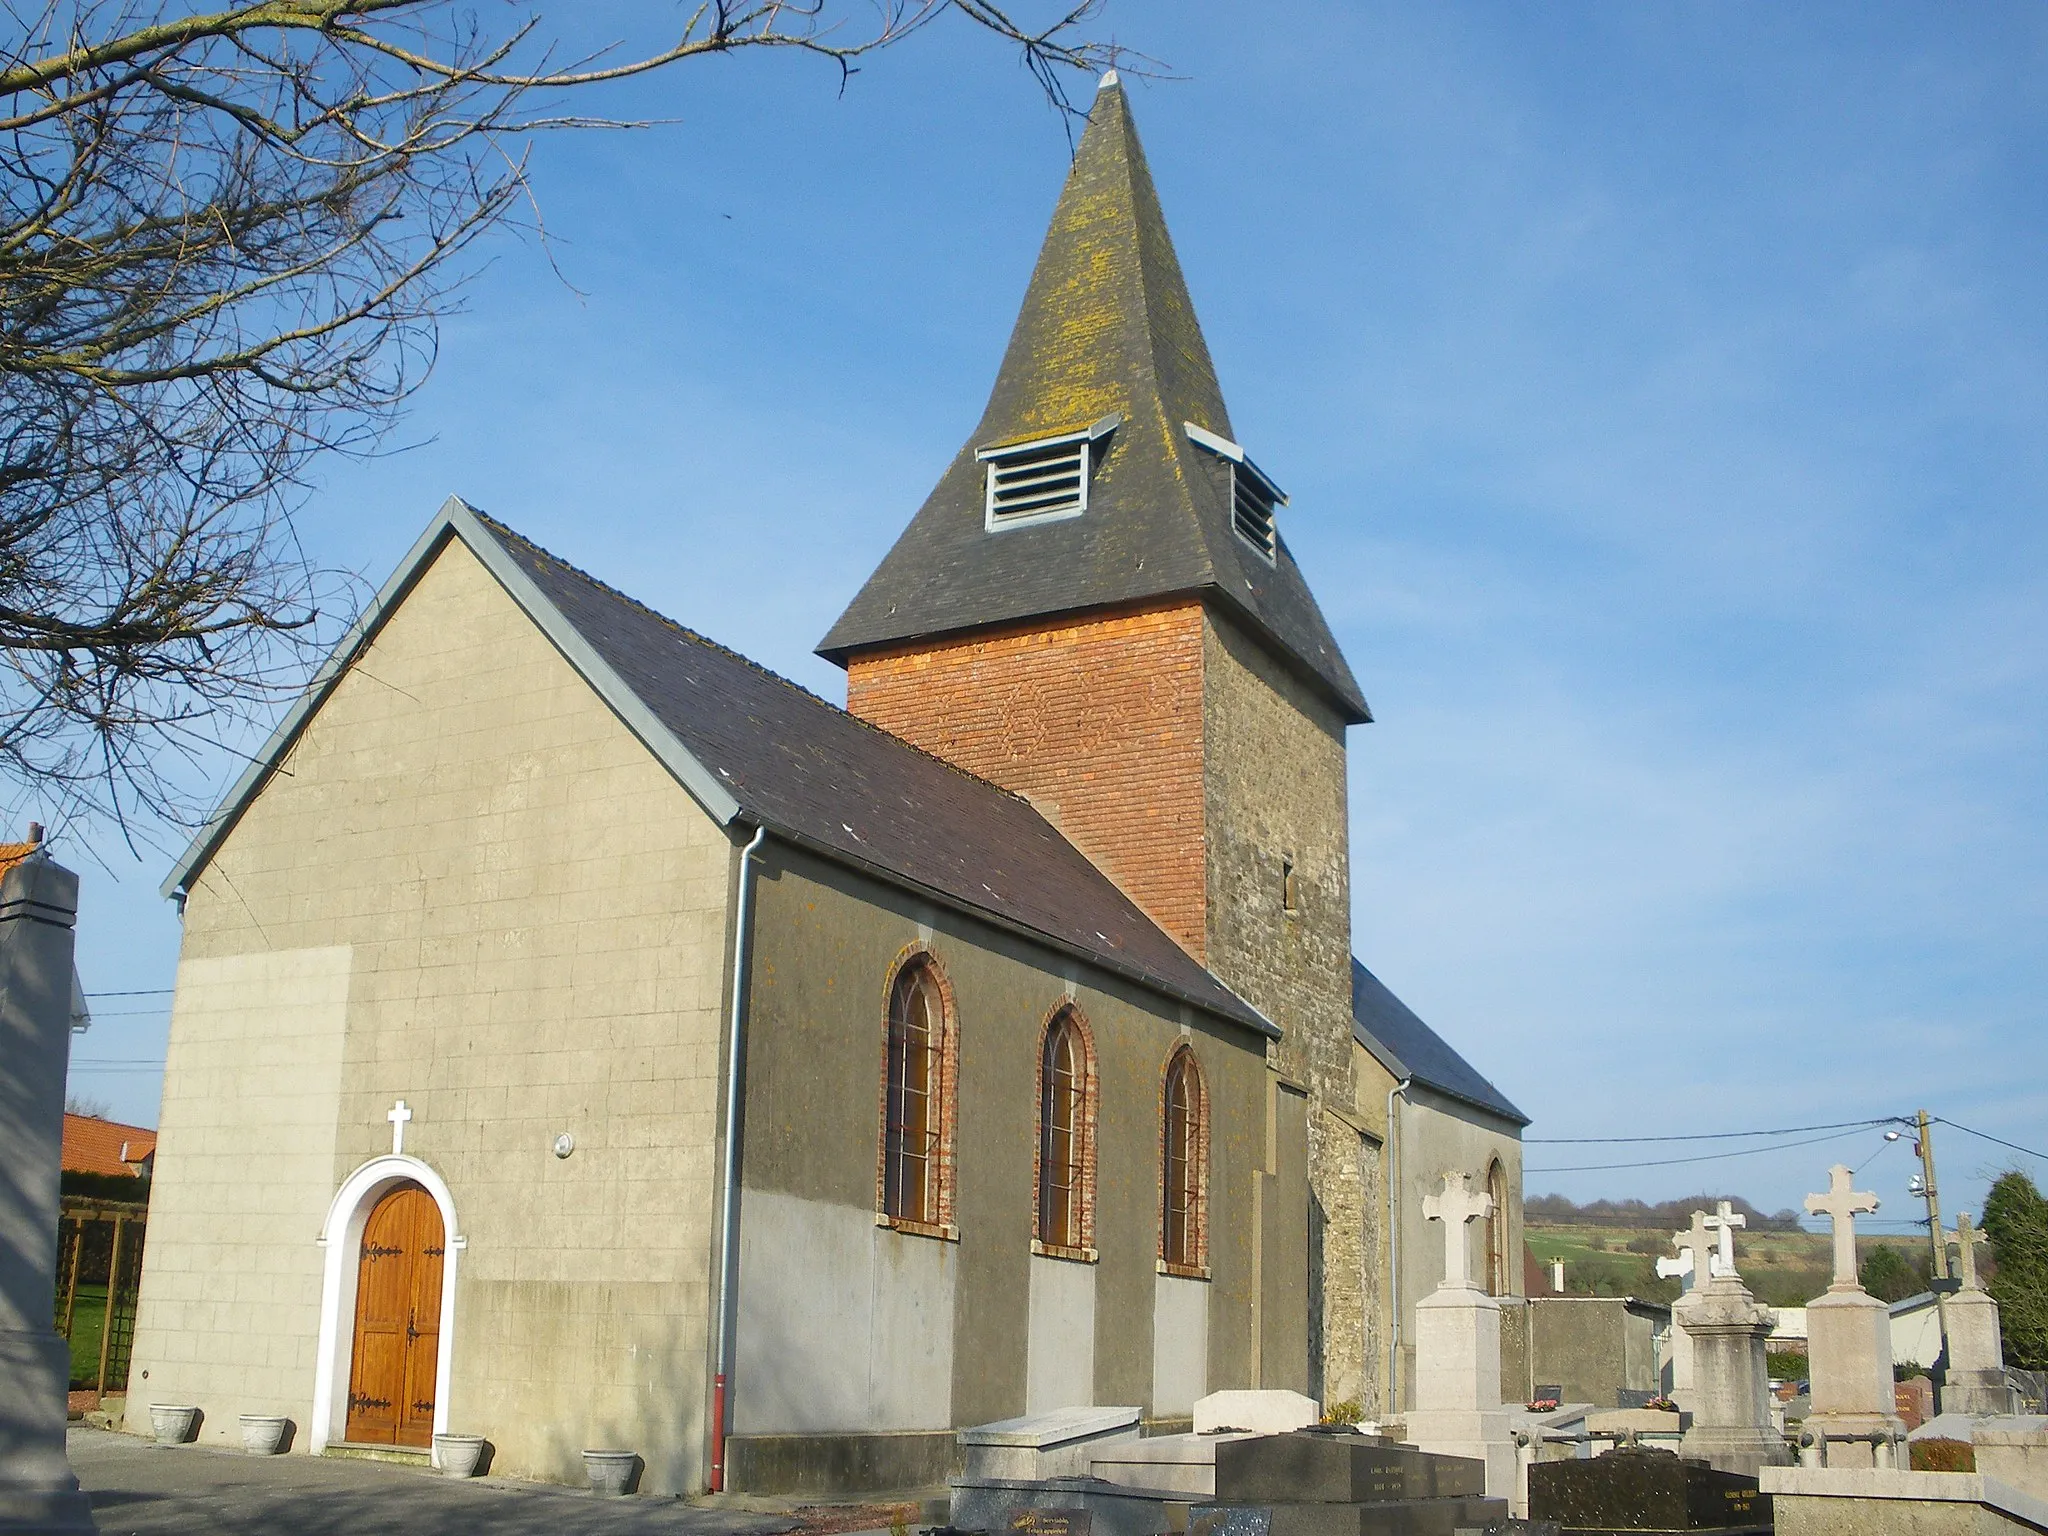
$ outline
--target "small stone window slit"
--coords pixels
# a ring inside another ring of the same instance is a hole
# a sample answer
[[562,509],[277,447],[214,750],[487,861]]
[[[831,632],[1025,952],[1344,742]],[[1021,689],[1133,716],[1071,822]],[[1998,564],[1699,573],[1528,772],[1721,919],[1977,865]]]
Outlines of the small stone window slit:
[[1298,880],[1295,863],[1291,857],[1283,857],[1281,867],[1281,889],[1283,912],[1294,916],[1300,912]]

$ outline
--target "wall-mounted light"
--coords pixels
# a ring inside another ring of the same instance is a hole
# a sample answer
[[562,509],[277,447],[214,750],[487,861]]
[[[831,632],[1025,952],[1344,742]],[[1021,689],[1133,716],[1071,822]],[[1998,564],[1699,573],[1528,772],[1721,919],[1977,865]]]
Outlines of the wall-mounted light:
[[572,1134],[566,1131],[559,1134],[554,1140],[552,1147],[554,1155],[559,1159],[567,1159],[575,1149],[575,1140]]

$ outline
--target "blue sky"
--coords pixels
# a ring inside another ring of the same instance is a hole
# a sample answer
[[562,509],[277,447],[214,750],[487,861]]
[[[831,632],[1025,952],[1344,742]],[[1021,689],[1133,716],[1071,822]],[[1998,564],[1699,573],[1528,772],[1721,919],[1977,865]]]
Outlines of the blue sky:
[[[2048,1151],[2048,802],[2041,767],[2048,742],[2048,283],[2048,12],[2035,5],[1235,5],[1113,0],[1100,27],[1179,77],[1132,87],[1136,116],[1241,439],[1293,494],[1283,526],[1379,716],[1351,736],[1354,923],[1359,955],[1533,1116],[1532,1137],[1640,1136],[1820,1124],[1927,1108],[1997,1137]],[[842,681],[808,651],[900,529],[978,416],[1069,156],[1066,136],[1007,54],[949,24],[871,62],[842,95],[830,70],[789,57],[699,65],[614,93],[605,109],[674,120],[655,129],[544,142],[534,164],[560,278],[530,241],[497,240],[391,458],[330,468],[301,525],[314,554],[381,581],[444,495],[455,491],[599,576],[836,700]],[[1531,1146],[1530,1173],[1529,1192],[1670,1198],[1714,1185],[1777,1208],[1884,1146],[1870,1133],[1721,1163],[1661,1164],[1711,1147]],[[65,855],[87,875],[80,964],[95,992],[168,987],[177,923],[154,893],[168,859],[133,860],[107,839]],[[103,998],[72,1081],[125,1118],[153,1122],[158,1076],[89,1066],[161,1059],[167,998]],[[1973,1208],[1988,1175],[2023,1158],[1950,1129],[1941,1135],[1946,1205]],[[566,9],[584,40],[643,24],[651,7]],[[1892,1148],[1865,1175],[1902,1219],[1907,1156]]]

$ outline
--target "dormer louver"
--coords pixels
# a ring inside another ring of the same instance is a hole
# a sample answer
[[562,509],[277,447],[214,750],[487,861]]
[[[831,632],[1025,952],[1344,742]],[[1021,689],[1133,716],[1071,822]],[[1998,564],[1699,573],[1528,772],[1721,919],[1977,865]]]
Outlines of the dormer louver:
[[1059,520],[1085,513],[1098,443],[1121,425],[1121,416],[1112,414],[1083,429],[1055,436],[977,450],[977,458],[985,463],[985,524],[990,531],[1027,524]]
[[1190,422],[1183,425],[1191,442],[1222,459],[1229,471],[1233,529],[1239,537],[1252,546],[1267,563],[1277,562],[1276,507],[1287,504],[1287,497],[1272,480],[1251,461],[1239,445]]

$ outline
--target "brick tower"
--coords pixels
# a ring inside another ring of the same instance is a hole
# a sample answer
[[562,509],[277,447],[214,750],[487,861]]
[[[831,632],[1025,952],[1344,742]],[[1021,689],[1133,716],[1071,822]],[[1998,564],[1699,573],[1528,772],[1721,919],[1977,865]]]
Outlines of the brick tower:
[[1029,799],[1191,953],[1285,1030],[1276,1065],[1312,1094],[1310,1178],[1319,1209],[1311,1356],[1326,1399],[1370,1399],[1363,1318],[1382,1260],[1366,1246],[1364,1148],[1345,1120],[1353,1106],[1345,728],[1371,720],[1363,697],[1284,540],[1278,487],[1238,445],[1121,88],[1110,74],[1099,91],[982,420],[930,496],[818,649],[847,670],[850,711]]

